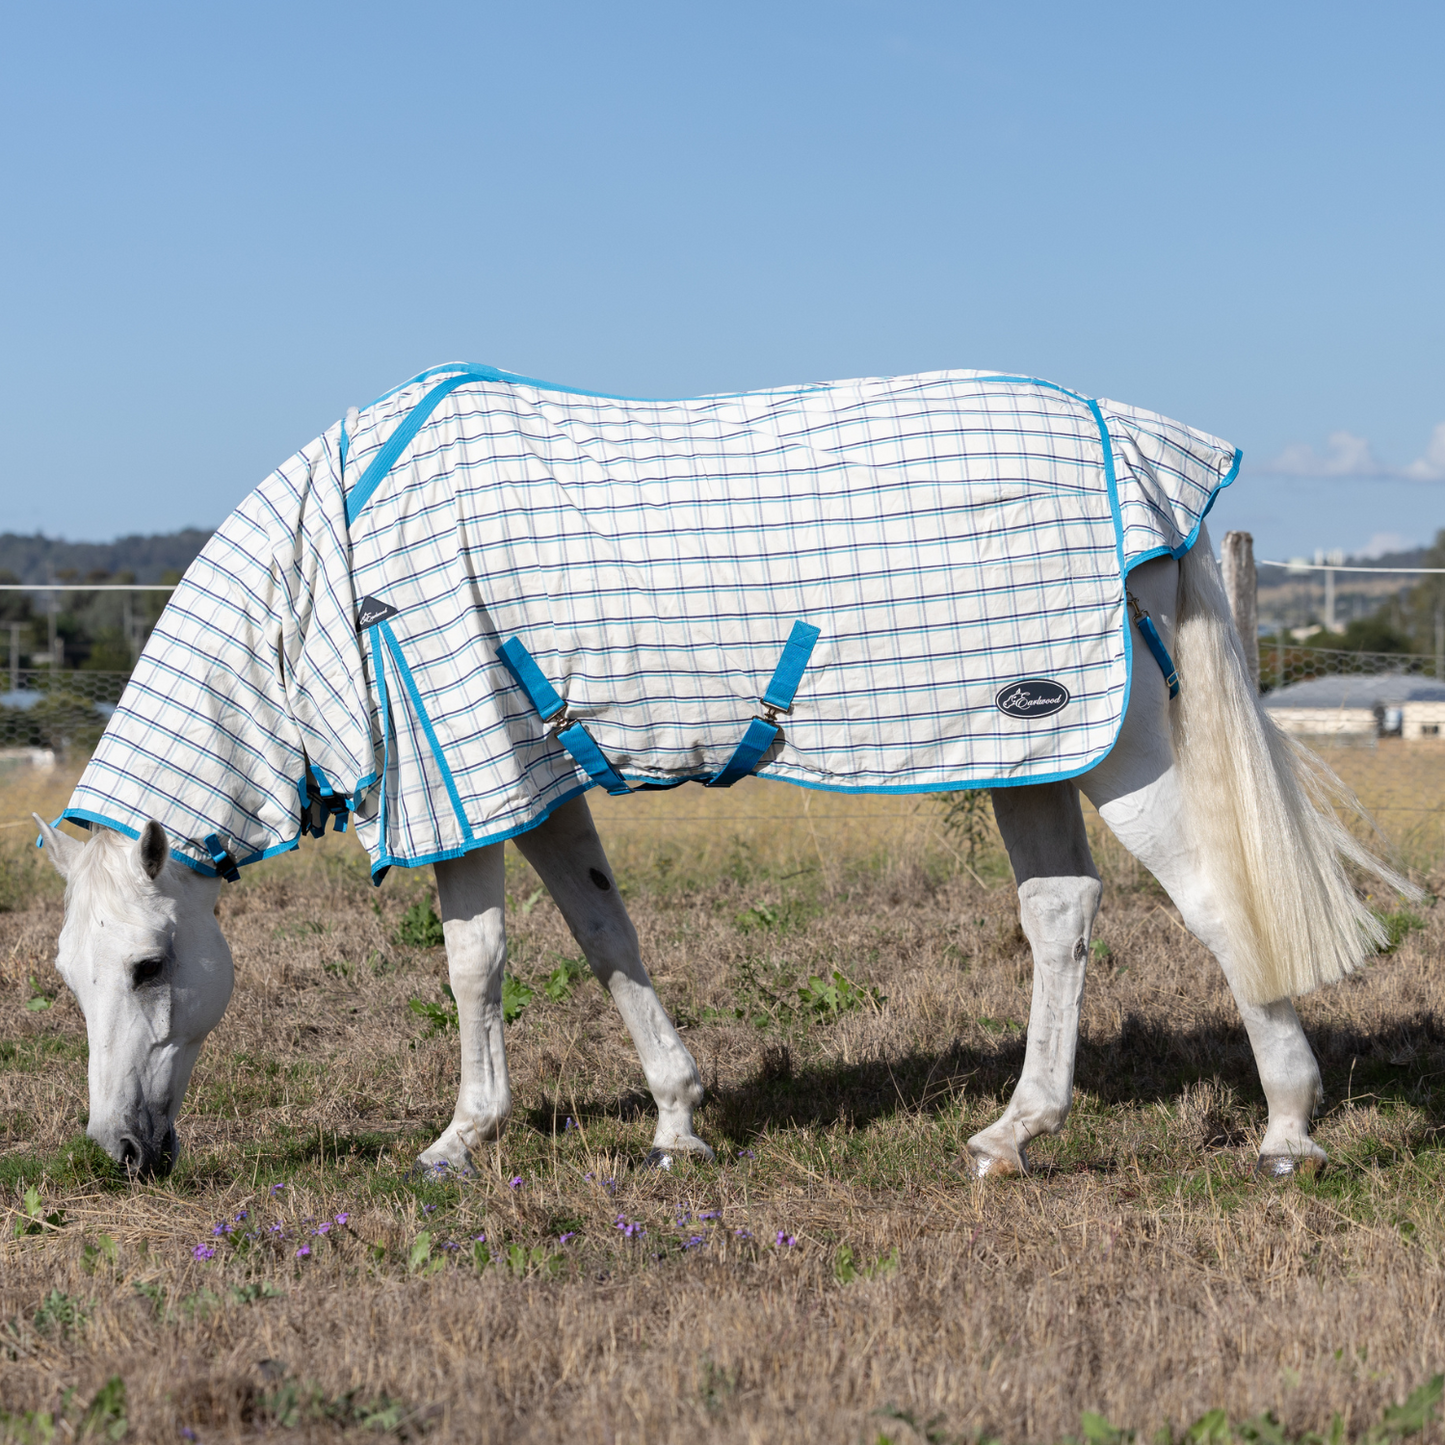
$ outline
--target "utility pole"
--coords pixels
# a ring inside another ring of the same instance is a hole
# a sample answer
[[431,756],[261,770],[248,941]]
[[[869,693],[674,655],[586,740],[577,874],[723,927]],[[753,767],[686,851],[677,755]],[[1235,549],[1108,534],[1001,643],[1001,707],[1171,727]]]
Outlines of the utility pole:
[[[14,693],[19,691],[19,659],[20,655],[19,638],[21,627],[18,622],[11,622],[9,626],[10,640],[10,691]],[[1439,625],[1437,621],[1437,636],[1439,631]]]
[[1225,534],[1222,546],[1222,568],[1225,588],[1234,622],[1243,646],[1249,675],[1257,691],[1259,683],[1259,660],[1257,594],[1257,576],[1253,552],[1252,533],[1232,531]]

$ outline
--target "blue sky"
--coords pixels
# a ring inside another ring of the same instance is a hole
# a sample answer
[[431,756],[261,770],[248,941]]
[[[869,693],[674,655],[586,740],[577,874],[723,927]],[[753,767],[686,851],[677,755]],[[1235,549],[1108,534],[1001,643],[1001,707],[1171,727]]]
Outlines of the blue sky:
[[659,396],[945,367],[1008,368],[1160,411],[1239,443],[1247,456],[1240,482],[1216,507],[1217,526],[1254,529],[1261,555],[1430,539],[1445,516],[1445,121],[1445,9],[1436,4],[991,5],[910,3],[321,5],[12,6],[0,55],[0,381],[6,441],[0,466],[0,528],[84,539],[215,523],[273,467],[340,416],[424,366],[462,357],[596,389]]

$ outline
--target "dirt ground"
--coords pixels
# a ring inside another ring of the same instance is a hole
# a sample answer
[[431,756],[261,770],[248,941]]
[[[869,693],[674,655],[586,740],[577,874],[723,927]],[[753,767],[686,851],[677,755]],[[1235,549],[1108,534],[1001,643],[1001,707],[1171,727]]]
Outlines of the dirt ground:
[[[709,1085],[699,1124],[720,1162],[646,1170],[652,1110],[630,1042],[537,881],[509,848],[509,971],[533,996],[507,1030],[516,1114],[475,1182],[418,1180],[410,1163],[449,1120],[458,1075],[441,948],[428,945],[429,870],[370,886],[362,853],[342,837],[248,870],[219,905],[238,965],[236,998],[202,1055],[179,1123],[184,1158],[166,1182],[131,1187],[85,1139],[85,1024],[52,968],[62,897],[18,826],[0,839],[0,1411],[0,1439],[42,1439],[45,1427],[144,1440],[415,1438],[476,1441],[1013,1441],[1184,1437],[1204,1439],[1329,1437],[1401,1436],[1409,1414],[1385,1415],[1445,1367],[1441,1124],[1445,1103],[1445,908],[1382,900],[1399,945],[1352,979],[1299,1003],[1327,1083],[1317,1135],[1333,1161],[1319,1178],[1268,1184],[1250,1173],[1264,1108],[1244,1034],[1217,971],[1158,887],[1101,834],[1096,848],[1106,883],[1087,992],[1074,1109],[1064,1134],[1035,1145],[1029,1179],[979,1184],[959,1164],[965,1139],[999,1111],[1021,1066],[1031,970],[1006,866],[989,827],[946,833],[933,799],[837,798],[752,782],[724,797],[601,799],[596,810],[656,983]],[[1391,844],[1428,887],[1437,881],[1445,753],[1395,750],[1337,760],[1376,807]],[[62,806],[68,779],[15,773],[0,782],[0,823]]]

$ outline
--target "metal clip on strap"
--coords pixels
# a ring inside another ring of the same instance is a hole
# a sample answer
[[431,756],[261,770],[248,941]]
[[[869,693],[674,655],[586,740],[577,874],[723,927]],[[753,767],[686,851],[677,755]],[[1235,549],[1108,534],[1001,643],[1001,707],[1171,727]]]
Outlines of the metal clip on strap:
[[229,882],[239,881],[240,876],[238,867],[231,853],[223,847],[218,834],[213,833],[203,838],[203,845],[210,855],[218,876]]
[[705,785],[709,787],[728,787],[744,776],[750,775],[781,733],[776,715],[791,713],[796,691],[820,633],[818,628],[796,620],[781,658],[760,701],[766,716],[753,718],[744,736],[731,758]]
[[300,829],[314,838],[323,837],[328,816],[333,818],[333,831],[340,833],[346,832],[349,808],[345,797],[336,793],[323,772],[308,761],[298,789],[301,801],[300,814]]
[[589,776],[610,794],[623,795],[632,791],[608,760],[580,722],[570,719],[563,700],[544,675],[520,639],[513,636],[500,646],[498,656],[513,678],[522,689],[543,721],[551,727],[560,742]]
[[1178,696],[1181,684],[1177,670],[1168,651],[1165,647],[1149,614],[1131,593],[1126,594],[1131,615],[1152,655],[1164,675],[1171,701]]

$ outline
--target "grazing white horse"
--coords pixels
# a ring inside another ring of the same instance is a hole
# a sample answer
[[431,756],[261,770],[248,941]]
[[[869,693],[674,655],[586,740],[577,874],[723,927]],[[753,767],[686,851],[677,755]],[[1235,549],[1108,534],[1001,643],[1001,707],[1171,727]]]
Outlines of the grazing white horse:
[[[231,516],[186,576],[65,814],[99,828],[83,845],[36,819],[68,892],[57,965],[88,1020],[91,1137],[134,1173],[164,1171],[176,1156],[175,1120],[200,1048],[232,994],[232,959],[213,912],[223,875],[297,843],[296,801],[354,818],[378,879],[390,865],[434,865],[462,1050],[453,1120],[418,1162],[466,1171],[473,1151],[502,1132],[511,1109],[501,1006],[505,953],[503,840],[511,836],[545,884],[630,1030],[659,1113],[651,1157],[713,1156],[692,1122],[704,1092],[696,1065],[660,1004],[583,797],[587,775],[613,792],[697,780],[721,787],[752,771],[846,792],[991,786],[1035,966],[1025,1065],[1003,1116],[968,1142],[979,1175],[1022,1173],[1030,1139],[1062,1128],[1070,1106],[1082,991],[1100,888],[1079,808],[1082,790],[1127,849],[1155,875],[1223,969],[1245,1021],[1270,1111],[1259,1167],[1284,1174],[1324,1158],[1309,1134],[1321,1078],[1290,998],[1352,971],[1384,935],[1345,877],[1346,860],[1404,887],[1335,821],[1328,770],[1276,730],[1259,706],[1201,520],[1239,465],[1232,447],[1172,422],[1023,378],[948,372],[667,404],[586,397],[484,368],[453,367],[421,376],[299,453]],[[750,691],[783,652],[750,724]],[[1143,645],[1131,648],[1125,581]]]
[[[1289,997],[1352,969],[1380,939],[1374,919],[1355,899],[1338,861],[1341,856],[1382,871],[1319,804],[1329,781],[1320,764],[1277,731],[1254,699],[1206,538],[1182,559],[1146,562],[1129,579],[1188,681],[1173,704],[1160,668],[1143,648],[1135,650],[1130,701],[1117,743],[1100,764],[1075,781],[995,790],[994,809],[1018,883],[1021,924],[1034,954],[1034,984],[1023,1072],[1003,1116],[968,1142],[980,1175],[1022,1173],[1029,1139],[1061,1130],[1069,1111],[1086,966],[1100,891],[1077,796],[1083,791],[1124,846],[1157,878],[1224,971],[1247,1029],[1270,1112],[1258,1166],[1282,1175],[1325,1159],[1309,1127],[1322,1092],[1318,1067]],[[203,1040],[220,1019],[232,993],[232,957],[213,913],[221,883],[170,860],[164,829],[152,821],[135,842],[107,829],[80,843],[37,818],[51,860],[68,882],[57,968],[80,1002],[89,1032],[90,1135],[116,1160],[143,1174],[168,1167],[176,1148],[174,1121]],[[713,1153],[692,1127],[704,1091],[696,1065],[656,996],[585,801],[577,797],[514,841],[556,901],[598,979],[611,993],[632,1035],[658,1111],[652,1158]],[[511,1109],[500,1000],[505,959],[503,843],[435,864],[451,984],[460,1014],[461,1083],[452,1122],[418,1162],[468,1170],[470,1152],[502,1132]]]

